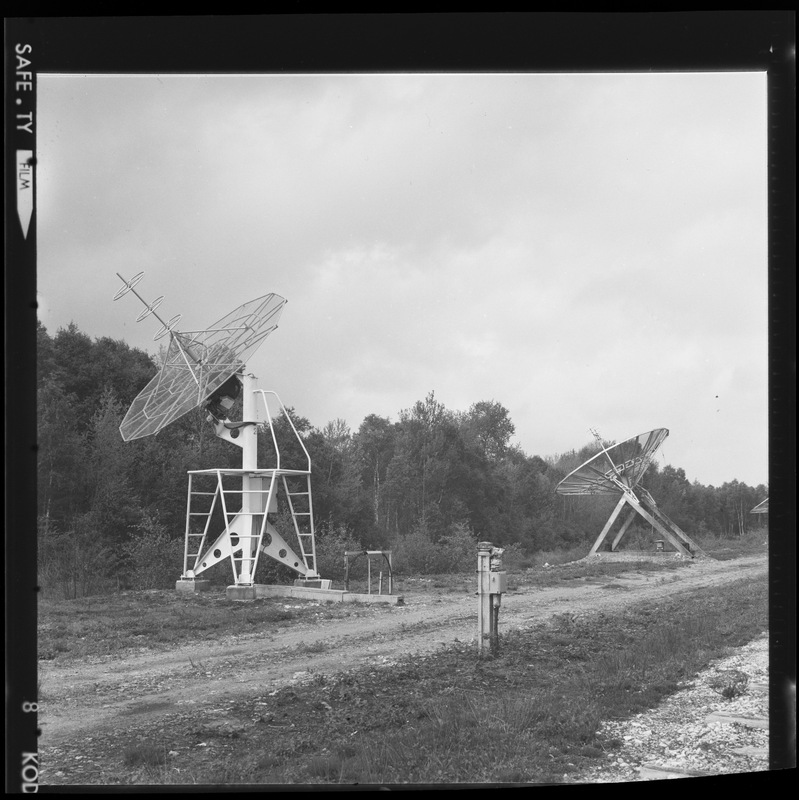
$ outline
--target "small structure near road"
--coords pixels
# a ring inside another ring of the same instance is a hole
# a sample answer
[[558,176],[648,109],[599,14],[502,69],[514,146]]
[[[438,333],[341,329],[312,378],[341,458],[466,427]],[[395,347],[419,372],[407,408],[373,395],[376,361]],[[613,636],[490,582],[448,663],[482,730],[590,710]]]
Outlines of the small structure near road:
[[[392,550],[365,550],[345,551],[345,588],[349,591],[350,577],[350,570],[351,566],[358,557],[366,555],[367,559],[367,594],[372,595],[372,556],[382,557],[386,568],[387,591],[388,595],[392,594],[393,589]],[[384,572],[379,570],[378,577],[378,595],[383,595],[384,576]]]
[[479,603],[478,620],[478,651],[481,655],[488,649],[493,653],[498,652],[498,621],[502,593],[507,591],[507,573],[503,571],[501,558],[504,549],[494,547],[491,542],[479,542],[478,547],[478,599]]

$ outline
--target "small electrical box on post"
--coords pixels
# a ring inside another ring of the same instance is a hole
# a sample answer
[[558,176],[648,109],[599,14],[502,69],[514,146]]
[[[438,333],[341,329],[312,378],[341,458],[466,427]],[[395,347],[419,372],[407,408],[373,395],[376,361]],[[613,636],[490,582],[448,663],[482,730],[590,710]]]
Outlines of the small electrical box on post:
[[501,594],[507,591],[507,574],[504,572],[489,572],[489,594]]
[[493,653],[498,651],[498,619],[502,593],[507,592],[507,573],[501,570],[503,549],[494,547],[491,542],[479,542],[478,547],[478,597],[479,603],[478,626],[478,650],[481,655],[488,645]]

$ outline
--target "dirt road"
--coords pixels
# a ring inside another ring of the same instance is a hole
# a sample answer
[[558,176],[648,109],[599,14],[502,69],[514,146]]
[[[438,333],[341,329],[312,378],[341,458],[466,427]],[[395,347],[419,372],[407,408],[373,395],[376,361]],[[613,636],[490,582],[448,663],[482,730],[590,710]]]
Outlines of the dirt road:
[[[406,605],[361,606],[349,619],[329,620],[320,612],[319,622],[291,623],[278,631],[235,634],[158,653],[152,651],[61,663],[43,661],[40,666],[40,751],[87,735],[96,736],[106,726],[136,726],[138,720],[151,722],[163,714],[211,708],[223,699],[240,698],[308,680],[319,674],[330,674],[368,664],[384,664],[404,655],[429,651],[456,641],[474,640],[477,626],[477,599],[472,594],[448,595],[405,593]],[[676,571],[643,573],[631,571],[618,577],[575,580],[573,586],[542,590],[524,586],[523,580],[503,597],[499,632],[536,623],[561,614],[578,615],[599,610],[611,612],[632,602],[670,597],[699,588],[723,584],[743,578],[764,581],[767,571],[766,555],[724,561],[698,560]],[[297,602],[287,598],[286,605]]]

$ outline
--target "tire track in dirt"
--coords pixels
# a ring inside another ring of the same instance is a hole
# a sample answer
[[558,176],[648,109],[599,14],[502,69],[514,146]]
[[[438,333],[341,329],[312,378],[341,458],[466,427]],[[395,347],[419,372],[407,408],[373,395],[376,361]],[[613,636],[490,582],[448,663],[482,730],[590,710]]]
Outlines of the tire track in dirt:
[[[212,642],[206,641],[169,650],[62,664],[41,664],[40,747],[54,746],[84,732],[95,732],[106,726],[132,726],[177,711],[198,711],[221,700],[262,694],[324,674],[332,674],[370,664],[386,663],[414,653],[425,653],[458,641],[473,641],[476,635],[477,605],[474,595],[421,595],[406,596],[406,606],[371,606],[355,619],[305,622],[275,632],[227,636]],[[671,597],[702,587],[717,586],[744,578],[763,579],[768,572],[765,555],[726,561],[698,560],[672,573],[627,573],[612,578],[575,580],[573,586],[542,589],[525,588],[521,579],[518,590],[504,595],[499,621],[500,631],[531,626],[562,614],[577,615],[598,611],[612,612],[636,602]]]

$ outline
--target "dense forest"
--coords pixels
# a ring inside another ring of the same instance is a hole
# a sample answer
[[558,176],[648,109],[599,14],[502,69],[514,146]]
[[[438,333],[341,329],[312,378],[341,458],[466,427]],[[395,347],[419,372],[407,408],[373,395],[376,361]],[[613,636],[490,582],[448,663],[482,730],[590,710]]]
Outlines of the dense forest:
[[[293,407],[287,410],[311,458],[313,498],[320,571],[338,569],[345,548],[392,549],[398,557],[396,568],[423,573],[471,568],[477,540],[489,540],[522,555],[592,544],[615,503],[615,498],[563,497],[554,493],[559,480],[599,450],[598,442],[550,456],[529,455],[511,443],[515,428],[507,410],[496,400],[478,400],[466,411],[447,410],[431,392],[408,409],[398,411],[397,420],[370,414],[354,430],[341,418],[317,427]],[[240,450],[216,438],[201,409],[188,413],[156,435],[124,443],[118,428],[132,400],[157,372],[157,358],[115,339],[88,337],[74,323],[51,336],[40,323],[37,334],[39,571],[43,589],[72,597],[120,588],[151,588],[171,586],[182,570],[188,469],[240,466]],[[748,512],[768,495],[766,486],[751,487],[736,480],[716,488],[689,481],[682,469],[653,462],[642,481],[661,509],[694,539],[741,536],[765,520]],[[632,543],[651,536],[642,521],[624,537]],[[275,428],[292,457],[287,420],[277,419]],[[258,572],[281,567],[263,558]]]

